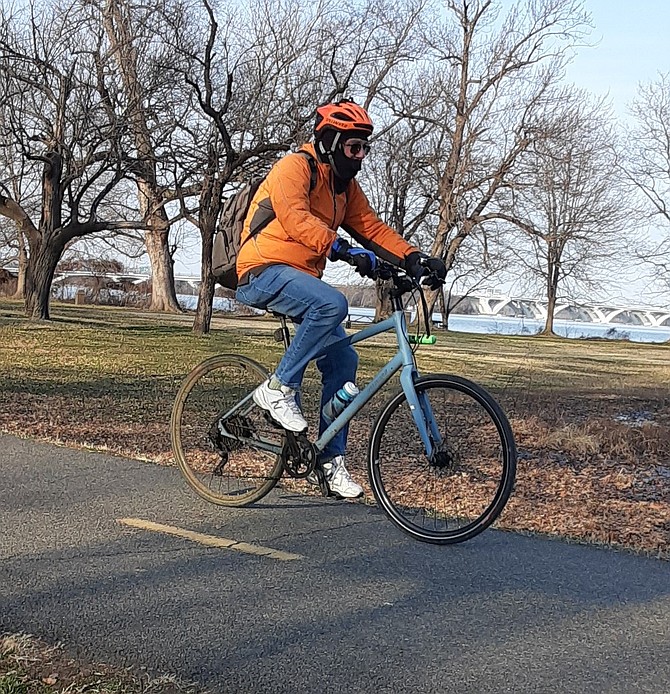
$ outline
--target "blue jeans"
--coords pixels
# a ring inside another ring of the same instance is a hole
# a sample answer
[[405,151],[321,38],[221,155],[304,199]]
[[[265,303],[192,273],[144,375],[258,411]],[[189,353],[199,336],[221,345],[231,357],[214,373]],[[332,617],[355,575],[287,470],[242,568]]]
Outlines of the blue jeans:
[[[259,276],[251,276],[248,283],[237,288],[236,297],[242,303],[288,316],[297,326],[294,338],[273,374],[284,385],[296,390],[300,388],[307,365],[324,347],[343,338],[346,334],[341,324],[348,314],[348,303],[343,294],[318,278],[286,265],[272,265],[261,272]],[[321,410],[343,384],[348,381],[355,382],[358,359],[356,351],[349,344],[327,352],[315,362],[322,376]],[[346,426],[329,443],[319,457],[324,462],[345,453],[348,430]],[[327,424],[320,415],[319,435],[327,428]]]

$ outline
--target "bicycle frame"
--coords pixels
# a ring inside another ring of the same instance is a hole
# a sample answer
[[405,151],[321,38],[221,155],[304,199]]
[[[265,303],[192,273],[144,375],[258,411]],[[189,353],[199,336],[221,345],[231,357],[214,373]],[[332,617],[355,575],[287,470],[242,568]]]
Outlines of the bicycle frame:
[[[391,296],[394,311],[390,317],[358,332],[329,344],[316,354],[313,360],[317,360],[330,351],[362,342],[379,334],[393,330],[396,334],[398,350],[391,360],[376,373],[374,377],[318,438],[313,444],[317,452],[322,452],[327,445],[362,409],[396,373],[400,370],[400,382],[429,460],[443,443],[431,407],[427,395],[418,395],[414,384],[418,376],[414,356],[407,334],[407,326],[401,297],[407,290],[408,284],[396,284]],[[255,406],[250,393],[219,418],[219,430],[221,434],[281,455],[283,448],[268,440],[261,438],[251,440],[232,434],[225,429],[226,419]],[[277,314],[282,325],[278,332],[287,349],[290,343],[290,336],[285,315]],[[426,323],[428,316],[424,294],[420,292]]]
[[439,445],[441,438],[427,398],[418,396],[414,384],[415,380],[418,376],[413,353],[407,337],[407,328],[404,312],[398,307],[390,317],[359,332],[330,344],[314,358],[317,359],[331,350],[347,345],[353,345],[390,330],[394,330],[397,338],[398,350],[393,358],[382,368],[333,422],[328,427],[314,443],[316,449],[321,452],[337,433],[351,421],[374,396],[396,373],[400,371],[400,382],[410,408],[411,413],[425,447],[427,456],[431,459],[436,445]]

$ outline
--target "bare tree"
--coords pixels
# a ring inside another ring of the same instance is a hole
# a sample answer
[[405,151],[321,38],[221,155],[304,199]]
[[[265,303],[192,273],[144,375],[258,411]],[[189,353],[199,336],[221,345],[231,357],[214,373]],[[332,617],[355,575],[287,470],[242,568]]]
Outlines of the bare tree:
[[664,73],[651,83],[641,85],[631,109],[634,125],[628,132],[626,151],[628,157],[623,167],[628,179],[643,196],[641,215],[652,227],[665,232],[661,237],[645,244],[637,243],[633,253],[654,269],[655,276],[666,289],[670,289],[670,73]]
[[[35,197],[18,200],[14,193],[17,171],[4,170],[0,195],[0,214],[12,220],[28,241],[29,251],[26,278],[26,311],[32,318],[49,318],[49,294],[56,265],[68,243],[79,237],[108,230],[137,227],[136,223],[114,219],[108,207],[108,197],[126,174],[118,148],[122,121],[110,117],[96,79],[96,46],[90,44],[88,35],[66,6],[53,5],[40,9],[31,7],[14,16],[0,15],[0,102],[11,107],[4,110],[1,139],[15,152],[22,162],[20,172],[33,188]],[[70,49],[74,45],[80,49],[75,53]],[[39,209],[39,218],[32,212]]]
[[526,237],[508,236],[511,251],[522,267],[543,285],[547,303],[547,315],[543,333],[553,334],[554,315],[558,296],[573,296],[577,287],[594,291],[597,285],[594,271],[600,272],[622,258],[622,232],[630,217],[630,197],[619,170],[614,124],[605,103],[591,100],[585,92],[563,90],[556,101],[557,105],[547,116],[544,137],[535,137],[532,145],[521,155],[514,187],[508,188],[507,202],[510,212],[499,210],[494,214],[497,220],[503,219],[517,226]]
[[430,62],[423,82],[434,87],[432,106],[423,113],[407,115],[433,124],[439,149],[434,157],[437,195],[439,201],[438,218],[430,252],[444,259],[450,271],[466,238],[485,229],[482,221],[496,209],[499,192],[513,180],[518,159],[533,141],[536,114],[544,109],[548,87],[560,80],[563,66],[576,45],[583,40],[588,27],[588,18],[578,0],[544,0],[517,2],[503,17],[500,3],[492,0],[446,0],[446,20],[436,17],[428,38]]
[[[420,248],[431,245],[437,223],[438,202],[434,182],[434,132],[431,125],[423,121],[408,119],[396,124],[374,141],[374,150],[365,163],[363,176],[371,203],[382,219],[407,240]],[[375,322],[388,316],[392,310],[389,291],[392,283],[379,280],[377,284],[377,296]]]
[[[286,79],[306,49],[305,44],[284,22],[291,20],[299,29],[302,7],[296,4],[284,9],[286,16],[262,3],[255,3],[255,12],[242,6],[218,19],[207,0],[203,4],[189,7],[187,13],[178,3],[168,9],[166,15],[171,31],[171,42],[176,48],[178,61],[164,67],[169,74],[175,74],[188,89],[189,117],[178,122],[173,139],[174,165],[174,186],[179,196],[183,216],[199,229],[201,240],[201,283],[193,330],[201,334],[209,331],[214,290],[214,280],[211,270],[213,240],[222,204],[224,190],[255,171],[264,169],[279,152],[287,150],[296,137],[296,130],[304,121],[287,121],[286,99],[295,93]],[[198,204],[189,206],[187,197],[198,192]]]
[[169,244],[170,221],[165,205],[172,197],[164,173],[166,146],[178,115],[177,110],[179,101],[174,84],[160,66],[170,61],[166,56],[172,49],[161,41],[162,3],[137,3],[132,0],[98,0],[84,3],[82,7],[90,10],[90,19],[93,30],[103,27],[108,42],[107,46],[118,70],[118,80],[111,70],[104,73],[111,105],[115,108],[121,107],[127,115],[130,137],[125,149],[126,155],[133,158],[133,174],[136,181],[140,214],[145,230],[145,243],[152,269],[151,309],[157,311],[180,312],[174,284],[173,251]]
[[[190,151],[181,150],[175,172],[192,172],[174,185],[201,191],[197,209],[183,211],[200,230],[202,241],[202,280],[194,328],[195,332],[208,332],[213,291],[211,272],[211,246],[224,192],[254,172],[266,170],[279,154],[308,139],[316,105],[340,96],[354,95],[368,104],[375,94],[379,84],[390,75],[398,61],[408,60],[404,46],[420,3],[407,3],[400,12],[392,3],[377,3],[373,12],[370,4],[333,8],[321,3],[311,5],[291,0],[281,4],[260,0],[215,12],[205,0],[200,15],[191,7],[187,17],[177,12],[172,14],[173,40],[183,58],[179,68],[187,85],[192,89],[193,103],[209,121],[208,127],[195,128],[191,121],[178,131],[182,143],[190,138]],[[389,35],[389,22],[398,30]],[[203,36],[201,27],[209,27],[207,36]]]

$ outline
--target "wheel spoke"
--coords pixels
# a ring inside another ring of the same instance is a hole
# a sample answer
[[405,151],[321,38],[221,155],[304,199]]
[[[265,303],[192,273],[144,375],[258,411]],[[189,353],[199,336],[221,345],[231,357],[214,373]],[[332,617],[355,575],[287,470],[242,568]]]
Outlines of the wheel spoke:
[[392,399],[383,410],[373,432],[369,469],[374,493],[379,503],[398,526],[418,539],[438,543],[459,542],[470,538],[485,529],[501,512],[511,492],[515,476],[516,454],[512,433],[504,414],[488,393],[471,382],[455,377],[438,375],[424,377],[417,382],[417,392],[422,402],[429,403],[442,441],[431,459],[427,458],[409,407],[403,393]]
[[250,399],[241,407],[236,406],[268,376],[261,366],[248,358],[234,355],[220,355],[202,363],[189,374],[180,389],[173,408],[171,433],[175,459],[191,487],[204,498],[216,504],[240,506],[256,501],[267,493],[277,482],[281,474],[281,462],[277,454],[284,444],[281,432],[269,426],[259,410]]

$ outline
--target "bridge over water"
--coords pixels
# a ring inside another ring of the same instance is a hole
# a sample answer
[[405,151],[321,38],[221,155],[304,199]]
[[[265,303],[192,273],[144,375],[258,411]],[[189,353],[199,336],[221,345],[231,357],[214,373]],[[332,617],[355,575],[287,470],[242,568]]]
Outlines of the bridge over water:
[[[619,306],[611,304],[581,303],[557,303],[554,312],[554,319],[579,320],[604,324],[631,324],[651,327],[670,326],[670,309],[639,306]],[[545,321],[547,317],[548,307],[546,300],[506,296],[470,296],[473,305],[477,306],[479,314],[491,316],[523,316]]]
[[[585,302],[563,302],[556,305],[553,318],[607,324],[621,324],[653,327],[670,326],[670,307],[626,306]],[[526,317],[544,321],[547,317],[547,300],[533,298],[487,294],[472,294],[461,298],[454,312],[496,317]],[[54,278],[54,287],[66,283],[75,284],[77,279],[99,279],[106,284],[127,285],[140,285],[152,279],[149,273],[121,272],[101,273],[90,271],[56,271]],[[178,290],[187,286],[197,293],[200,283],[200,276],[175,275]],[[9,267],[5,269],[16,274],[18,269]]]

